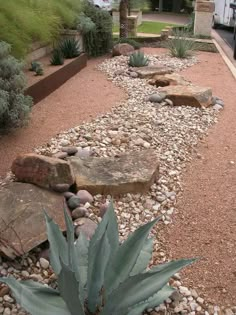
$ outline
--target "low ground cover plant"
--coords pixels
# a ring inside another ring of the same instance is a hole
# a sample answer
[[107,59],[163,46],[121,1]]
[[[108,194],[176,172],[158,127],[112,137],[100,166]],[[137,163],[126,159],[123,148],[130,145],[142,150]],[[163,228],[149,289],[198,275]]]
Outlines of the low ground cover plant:
[[50,259],[51,265],[58,278],[58,286],[56,290],[44,285],[30,280],[24,281],[18,281],[11,277],[0,279],[0,281],[8,285],[19,304],[33,315],[49,315],[53,314],[62,315],[139,315],[146,309],[156,307],[171,295],[174,291],[168,284],[168,280],[183,267],[189,265],[194,260],[184,260],[172,261],[162,265],[156,266],[149,270],[147,268],[152,255],[153,239],[148,237],[149,233],[158,220],[158,219],[140,227],[127,238],[123,243],[119,242],[118,225],[113,206],[108,209],[90,241],[81,233],[75,242],[74,235],[74,228],[71,218],[65,209],[65,218],[67,230],[67,241],[59,228],[47,214],[45,214],[51,255]]
[[7,42],[0,41],[0,132],[4,133],[9,130],[15,128],[20,127],[26,123],[30,112],[32,104],[32,100],[29,96],[25,96],[24,92],[26,85],[26,81],[25,76],[22,70],[24,65],[11,55],[11,47]]

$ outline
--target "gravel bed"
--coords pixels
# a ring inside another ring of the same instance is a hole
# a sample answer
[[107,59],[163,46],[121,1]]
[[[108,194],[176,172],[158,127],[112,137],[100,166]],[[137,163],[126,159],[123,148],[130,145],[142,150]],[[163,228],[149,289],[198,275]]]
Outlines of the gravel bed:
[[[175,211],[176,197],[182,190],[182,174],[187,164],[197,153],[195,148],[198,142],[202,140],[207,133],[208,128],[217,122],[217,112],[213,108],[203,109],[188,107],[177,107],[167,106],[164,102],[157,106],[147,101],[148,95],[157,92],[157,88],[151,86],[144,80],[137,78],[131,78],[128,73],[127,57],[118,57],[104,61],[98,68],[107,73],[109,79],[126,90],[128,97],[127,101],[118,105],[110,112],[90,122],[74,128],[60,134],[43,147],[38,148],[34,151],[41,154],[50,155],[57,152],[64,146],[72,145],[92,151],[93,155],[106,157],[119,155],[125,152],[147,148],[153,148],[158,154],[160,158],[160,180],[152,186],[150,191],[145,195],[138,194],[134,195],[128,194],[114,201],[119,224],[120,238],[124,239],[132,231],[142,224],[160,216],[162,221],[151,233],[156,236],[153,257],[151,264],[155,264],[167,261],[168,258],[162,241],[158,236],[158,232],[163,224],[167,225],[172,223],[172,215]],[[153,315],[161,313],[170,314],[176,313],[185,314],[217,314],[219,310],[216,306],[208,305],[197,293],[194,289],[186,288],[182,284],[180,275],[176,275],[170,283],[178,289],[175,295],[155,310],[149,310],[149,314]],[[44,266],[36,258],[35,253],[30,253],[16,267],[10,267],[5,263],[0,264],[0,275],[12,274],[22,278],[32,278],[53,285],[56,278],[48,266]],[[164,55],[158,57],[150,56],[150,64],[167,65],[177,71],[193,65],[198,61],[195,57],[185,60],[181,60]],[[14,302],[7,293],[0,298],[0,314],[26,314],[16,309]],[[104,196],[97,195],[91,210],[95,209],[92,218],[99,221],[96,210],[104,201]],[[227,315],[233,315],[234,310],[227,310]]]

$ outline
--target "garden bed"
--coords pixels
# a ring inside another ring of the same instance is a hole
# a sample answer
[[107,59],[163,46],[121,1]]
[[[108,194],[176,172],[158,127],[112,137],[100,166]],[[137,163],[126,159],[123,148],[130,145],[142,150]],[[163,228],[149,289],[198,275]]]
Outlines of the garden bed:
[[27,71],[27,75],[29,82],[29,86],[25,93],[33,98],[35,104],[36,104],[43,99],[60,87],[63,84],[77,73],[83,69],[87,64],[87,55],[84,53],[78,57],[74,59],[66,60],[65,61],[64,65],[60,66],[50,66],[48,62],[48,58],[44,58],[40,61],[43,65],[45,74],[42,76],[35,76],[33,72]]

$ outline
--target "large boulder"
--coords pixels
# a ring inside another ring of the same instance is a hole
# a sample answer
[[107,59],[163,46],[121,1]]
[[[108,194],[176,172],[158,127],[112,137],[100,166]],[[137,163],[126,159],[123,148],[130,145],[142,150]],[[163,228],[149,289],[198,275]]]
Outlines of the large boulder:
[[124,55],[122,56],[127,56],[131,54],[135,51],[134,47],[129,44],[125,43],[119,43],[121,44],[116,44],[113,48],[112,52],[112,56],[119,56]]
[[3,254],[12,259],[29,251],[46,240],[47,240],[46,227],[44,214],[44,210],[47,211],[48,215],[53,218],[60,228],[64,230],[65,226],[64,227],[63,196],[38,187],[34,185],[14,182],[15,183],[10,183],[0,190],[0,254]]
[[149,82],[150,85],[153,85],[157,87],[163,87],[171,85],[187,85],[191,84],[187,81],[180,75],[176,73],[172,73],[172,74],[159,75],[155,75]]
[[151,79],[157,75],[162,75],[169,74],[173,72],[173,70],[167,67],[163,66],[146,66],[144,67],[136,68],[136,72],[140,78],[149,79]]
[[34,154],[26,154],[22,155],[19,155],[13,162],[11,170],[16,177],[18,181],[22,182],[31,183],[37,185],[41,187],[57,190],[62,184],[68,187],[74,183],[74,177],[69,163],[60,159],[56,158],[50,157]]
[[178,85],[174,86],[170,86],[159,88],[158,91],[165,94],[167,98],[171,100],[172,101],[174,106],[182,106],[203,107],[208,107],[213,104],[212,103],[212,91],[210,88],[206,87],[202,87],[190,85],[186,86],[181,85]]
[[69,158],[75,177],[76,185],[78,190],[84,189],[88,191],[92,194],[109,194],[114,196],[129,193],[143,193],[149,190],[150,186],[153,184],[157,177],[159,168],[159,164],[158,159],[154,151],[149,149],[149,150],[138,151],[124,154],[117,158],[105,158],[91,157],[84,160],[74,157]]

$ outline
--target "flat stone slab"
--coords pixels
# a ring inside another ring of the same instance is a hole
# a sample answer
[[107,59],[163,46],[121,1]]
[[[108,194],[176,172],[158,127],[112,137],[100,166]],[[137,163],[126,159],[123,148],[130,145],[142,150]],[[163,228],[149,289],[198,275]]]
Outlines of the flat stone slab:
[[44,214],[44,209],[63,230],[64,228],[63,196],[53,192],[48,191],[31,184],[20,183],[14,182],[15,183],[10,183],[0,190],[0,254],[4,254],[8,257],[13,259],[17,256],[23,255],[46,240],[47,240],[46,229]]
[[191,83],[186,80],[180,75],[176,73],[170,73],[172,74],[159,75],[155,75],[149,82],[150,85],[153,85],[157,87],[163,87],[171,85],[188,85]]
[[175,86],[170,86],[159,88],[158,91],[165,94],[167,98],[171,100],[175,106],[181,106],[204,107],[208,107],[212,105],[212,91],[210,88],[206,87],[202,87],[190,85],[186,86],[181,85],[177,85]]
[[88,191],[92,194],[109,194],[113,196],[129,193],[143,193],[149,190],[150,186],[154,183],[157,178],[159,169],[159,164],[157,156],[153,150],[149,149],[147,150],[130,152],[117,158],[106,158],[90,157],[85,160],[75,157],[67,158],[70,162],[75,175],[76,185],[78,190],[84,189]]
[[160,75],[169,74],[173,72],[173,70],[167,67],[161,66],[144,66],[146,67],[135,68],[135,72],[137,73],[140,78],[151,79],[156,75]]

